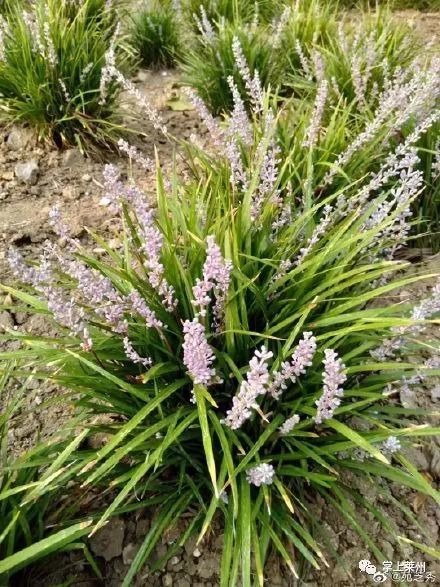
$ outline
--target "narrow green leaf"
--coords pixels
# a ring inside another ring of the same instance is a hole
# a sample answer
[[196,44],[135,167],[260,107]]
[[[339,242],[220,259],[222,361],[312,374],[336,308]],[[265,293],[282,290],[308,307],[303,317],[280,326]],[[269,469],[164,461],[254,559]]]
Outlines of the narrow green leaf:
[[389,463],[388,459],[381,453],[379,449],[375,447],[359,434],[355,431],[344,424],[334,419],[326,420],[326,424],[350,440],[355,444],[370,454],[378,460],[383,463],[388,465]]
[[250,484],[246,479],[245,475],[241,475],[240,492],[240,514],[239,518],[240,522],[241,558],[242,582],[242,587],[251,587],[251,512]]
[[17,570],[27,565],[31,562],[58,551],[67,544],[76,540],[86,534],[93,521],[88,520],[74,525],[68,528],[62,530],[24,549],[19,551],[12,555],[0,561],[0,575],[9,572]]
[[212,446],[212,441],[209,426],[205,401],[205,394],[206,388],[202,385],[194,385],[194,391],[199,419],[202,435],[202,440],[205,453],[205,456],[214,491],[215,496],[218,497],[218,493],[216,469],[215,461]]

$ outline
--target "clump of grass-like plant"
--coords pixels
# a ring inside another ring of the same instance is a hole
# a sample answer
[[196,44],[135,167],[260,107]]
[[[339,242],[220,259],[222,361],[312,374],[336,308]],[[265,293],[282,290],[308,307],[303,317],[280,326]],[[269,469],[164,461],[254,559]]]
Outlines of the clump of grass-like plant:
[[105,99],[102,94],[102,70],[105,66],[107,52],[113,51],[114,57],[120,65],[122,58],[117,46],[117,21],[114,9],[103,0],[83,0],[79,2],[59,2],[55,0],[38,0],[25,12],[18,7],[8,12],[2,23],[0,73],[0,116],[7,122],[27,123],[37,129],[40,138],[52,140],[59,146],[77,144],[112,144],[118,126],[117,113],[118,85],[112,84],[107,85]]
[[[238,86],[241,92],[244,88],[243,82],[238,74],[237,61],[242,55],[248,64],[252,73],[257,71],[264,86],[270,85],[278,86],[280,71],[272,61],[272,49],[264,29],[256,28],[248,28],[238,25],[227,23],[217,29],[205,29],[204,33],[186,53],[183,68],[185,82],[196,90],[211,112],[216,115],[225,112],[229,112],[233,106],[233,95],[229,80],[230,76]],[[241,49],[237,49],[237,40]]]
[[[30,564],[50,555],[73,549],[81,550],[97,576],[102,576],[86,545],[81,539],[89,533],[92,519],[87,517],[80,519],[79,512],[82,501],[78,495],[71,495],[68,501],[63,501],[65,486],[75,478],[75,467],[70,467],[69,459],[87,435],[83,430],[76,438],[72,433],[73,429],[59,430],[55,438],[47,439],[21,455],[14,454],[9,437],[10,424],[21,417],[19,411],[24,411],[25,398],[32,375],[20,385],[20,369],[16,366],[4,361],[0,378],[0,398],[3,410],[0,419],[0,581],[6,585],[11,577],[21,571],[25,573]],[[7,352],[1,356],[6,360]]]
[[[189,176],[165,178],[157,161],[150,169],[156,176],[156,204],[131,182],[124,185],[115,166],[105,168],[106,201],[123,217],[124,239],[119,250],[96,237],[105,254],[97,259],[70,237],[57,209],[51,214],[54,227],[63,238],[64,246],[48,246],[39,264],[27,266],[16,251],[9,252],[10,264],[25,285],[7,290],[34,311],[45,312],[59,330],[59,337],[47,339],[9,333],[27,344],[21,356],[29,368],[41,365],[36,376],[58,382],[74,391],[83,419],[85,435],[104,431],[108,442],[99,450],[77,450],[70,456],[81,488],[117,492],[93,527],[92,534],[123,507],[155,504],[155,517],[122,583],[130,586],[164,532],[180,518],[186,520],[181,536],[150,572],[163,565],[192,534],[203,538],[216,515],[224,519],[224,546],[220,572],[222,585],[263,585],[265,560],[276,551],[293,575],[298,575],[298,555],[317,569],[327,562],[314,529],[316,521],[308,504],[318,496],[341,513],[378,559],[383,559],[380,549],[357,523],[352,500],[375,517],[393,541],[393,527],[385,514],[358,495],[344,480],[347,470],[369,483],[385,478],[440,500],[431,483],[408,462],[401,451],[414,438],[436,433],[430,426],[413,421],[414,411],[403,409],[390,399],[401,384],[412,385],[440,372],[420,338],[426,325],[440,310],[439,283],[426,298],[407,305],[393,301],[392,292],[422,278],[403,274],[408,264],[394,260],[394,253],[407,241],[408,205],[421,193],[422,177],[410,152],[402,154],[401,171],[392,184],[365,196],[369,177],[330,189],[322,201],[314,201],[305,175],[301,200],[292,191],[293,175],[288,157],[280,159],[276,139],[276,117],[258,81],[242,63],[239,67],[252,109],[251,120],[234,85],[234,109],[227,124],[219,127],[197,95],[191,96],[206,122],[215,147],[212,154],[188,145]],[[304,149],[309,158],[316,146],[317,118],[311,115]],[[132,147],[130,156],[147,166]],[[107,414],[107,425],[95,418]]]
[[[337,28],[333,20],[333,31],[328,26],[322,34],[316,29],[314,41],[304,43],[297,37],[291,38],[291,28],[287,25],[284,34],[286,43],[290,48],[285,54],[287,58],[285,69],[287,79],[286,86],[290,85],[295,92],[300,92],[305,82],[318,84],[325,78],[336,95],[344,98],[348,104],[356,104],[358,110],[367,110],[374,107],[380,94],[402,71],[408,73],[410,64],[415,62],[420,44],[409,27],[393,22],[391,12],[380,9],[375,15],[363,14],[359,16],[356,22],[351,24],[340,21]],[[420,60],[418,67],[422,66]]]
[[161,67],[171,67],[175,65],[181,51],[181,23],[175,10],[170,6],[158,6],[151,2],[141,7],[140,11],[133,16],[131,28],[131,44],[134,49],[135,55],[139,58],[140,64],[146,67],[160,68]]
[[[354,116],[369,111],[377,105],[378,95],[403,71],[408,72],[417,55],[420,44],[407,26],[394,23],[388,10],[381,9],[374,15],[360,14],[354,24],[338,20],[337,6],[313,0],[312,2],[299,2],[292,6],[281,7],[270,24],[238,22],[214,25],[204,13],[199,23],[202,34],[194,40],[185,54],[184,67],[185,78],[189,85],[195,88],[214,114],[231,111],[232,105],[232,93],[227,84],[227,77],[237,71],[232,50],[232,39],[235,35],[239,38],[251,70],[257,69],[266,88],[269,84],[282,97],[297,96],[312,96],[317,87],[325,78],[333,95],[344,100]],[[423,67],[420,59],[416,68]]]
[[[318,85],[313,103],[293,99],[285,102],[278,121],[277,142],[285,159],[293,193],[300,203],[306,192],[311,201],[319,201],[331,194],[335,189],[342,190],[354,182],[369,178],[364,190],[365,200],[374,197],[383,186],[392,187],[399,175],[403,172],[402,161],[408,162],[407,157],[413,157],[413,170],[423,174],[422,194],[410,203],[414,223],[411,227],[412,235],[423,235],[423,243],[433,249],[438,251],[438,213],[439,191],[437,180],[439,155],[438,130],[440,96],[439,85],[440,80],[439,63],[435,58],[424,67],[417,67],[417,59],[399,75],[386,80],[383,88],[378,92],[374,103],[362,107],[356,99],[350,102],[333,90],[329,81],[323,78]],[[310,134],[309,118],[314,117],[315,123]],[[414,242],[420,244],[419,237]]]
[[266,23],[275,17],[276,13],[283,8],[284,3],[276,0],[181,0],[177,5],[187,21],[195,31],[202,32],[207,19],[213,23],[219,23],[226,20],[230,23]]

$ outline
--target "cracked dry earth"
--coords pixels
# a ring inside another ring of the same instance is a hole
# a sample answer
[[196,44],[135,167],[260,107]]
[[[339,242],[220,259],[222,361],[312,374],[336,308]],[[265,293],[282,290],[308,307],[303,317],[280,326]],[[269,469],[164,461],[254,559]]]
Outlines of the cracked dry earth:
[[[3,129],[0,152],[0,282],[11,282],[11,277],[5,259],[6,248],[13,245],[26,257],[36,258],[46,239],[56,239],[48,222],[48,213],[54,202],[59,202],[74,235],[88,247],[95,247],[84,226],[104,234],[117,246],[119,230],[118,222],[100,202],[103,194],[101,177],[103,162],[84,157],[77,149],[60,152],[37,144],[26,129]],[[154,511],[145,511],[114,519],[91,539],[89,546],[101,569],[104,579],[97,580],[79,552],[75,551],[55,557],[35,566],[11,585],[41,587],[61,585],[119,587],[154,517]],[[373,557],[366,546],[341,516],[318,498],[309,503],[317,519],[317,536],[328,554],[328,567],[323,566],[319,573],[304,567],[301,581],[294,580],[277,558],[271,558],[266,565],[267,586],[276,587],[291,586],[316,587],[366,585],[373,581],[358,569],[358,561]],[[167,530],[150,558],[149,564],[135,581],[132,586],[216,587],[219,583],[218,570],[221,556],[222,530],[220,523],[215,523],[211,532],[199,546],[192,540],[176,551],[162,572],[153,571],[154,563],[160,559],[185,528],[189,520],[181,520]],[[432,546],[438,544],[440,512],[433,502],[397,484],[369,485],[352,476],[346,482],[372,505],[383,509],[393,528],[394,538],[403,535],[417,542],[425,541]],[[69,416],[69,409],[54,400],[64,392],[55,386],[30,381],[23,406],[11,424],[9,435],[12,453],[19,454],[35,444],[37,440],[51,435]],[[207,136],[193,111],[173,111],[167,105],[175,96],[178,74],[172,71],[151,73],[140,71],[135,82],[149,100],[159,107],[172,135],[179,139],[195,134],[203,141]],[[425,561],[428,569],[440,578],[440,564],[433,559],[402,542],[398,547],[387,538],[373,515],[353,502],[353,507],[364,531],[372,537],[389,559],[395,562],[402,560]],[[438,487],[440,479],[440,440],[436,438],[404,450],[406,455],[430,482]],[[426,388],[421,384],[410,389],[397,389],[393,400],[406,407],[424,407],[440,414],[440,386]],[[17,328],[38,334],[49,334],[50,326],[39,316],[30,317],[22,312],[1,311],[1,304],[10,304],[10,297],[0,293],[0,330]],[[142,121],[145,136],[135,143],[150,157],[156,146],[163,165],[172,165],[174,147],[158,136]],[[403,299],[423,298],[432,281],[407,288],[398,294]],[[410,271],[440,272],[439,255],[425,258],[422,264],[412,266]],[[134,170],[135,179],[152,194],[153,179]],[[433,327],[424,336],[439,341],[440,333]],[[0,400],[5,405],[16,389],[13,385]],[[124,170],[128,169],[126,160],[110,156]],[[439,425],[438,415],[427,419],[432,424]],[[414,516],[409,518],[402,512],[401,504]],[[363,422],[352,421],[353,428],[364,426]],[[6,349],[14,348],[14,343],[0,345]],[[128,112],[132,106],[129,102],[125,106]],[[23,169],[22,163],[33,163]]]

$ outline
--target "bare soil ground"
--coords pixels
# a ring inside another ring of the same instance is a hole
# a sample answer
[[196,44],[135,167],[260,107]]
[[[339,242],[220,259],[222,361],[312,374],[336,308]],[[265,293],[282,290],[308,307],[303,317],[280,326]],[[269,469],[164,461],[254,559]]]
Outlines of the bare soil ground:
[[[104,233],[110,239],[118,239],[118,222],[101,203],[103,189],[101,176],[103,161],[86,158],[77,150],[58,152],[49,147],[36,144],[30,133],[15,129],[3,129],[0,147],[0,282],[11,282],[11,277],[5,258],[7,248],[14,245],[27,257],[36,257],[46,239],[53,239],[54,235],[48,221],[48,211],[58,200],[66,218],[73,228],[73,234],[88,246],[94,246],[84,227]],[[111,521],[89,544],[103,571],[104,581],[98,581],[77,551],[62,556],[34,568],[19,580],[18,586],[46,587],[71,581],[69,585],[119,587],[131,561],[151,522],[155,512],[144,512]],[[302,582],[295,581],[275,559],[269,561],[266,570],[270,587],[297,585],[308,587],[347,586],[367,584],[371,579],[357,569],[359,560],[372,557],[371,553],[341,517],[328,508],[322,501],[316,500],[311,505],[321,523],[322,541],[337,558],[317,574],[306,570]],[[197,547],[193,541],[178,550],[163,572],[149,573],[148,567],[134,584],[139,586],[214,587],[218,585],[217,571],[220,559],[221,529],[218,525],[203,544]],[[34,382],[30,383],[26,401],[16,419],[11,423],[10,438],[13,453],[21,453],[41,438],[51,435],[69,415],[69,408],[55,400],[64,392],[54,386]],[[435,545],[438,541],[440,511],[430,502],[396,484],[389,485],[394,500],[382,497],[379,486],[360,485],[354,476],[349,483],[372,504],[382,505],[395,528],[395,535],[406,535],[418,542],[423,542],[419,528],[403,515],[396,503],[404,504],[416,517],[418,522],[429,535],[429,543]],[[171,134],[178,139],[187,139],[193,133],[203,138],[204,132],[195,113],[191,111],[174,111],[167,105],[175,96],[178,73],[171,71],[153,73],[140,71],[136,83],[148,100],[160,108]],[[362,521],[362,528],[377,541],[390,560],[426,561],[428,568],[440,577],[440,565],[403,542],[398,550],[386,539],[374,516],[353,505]],[[436,439],[410,449],[408,455],[423,474],[435,484],[440,480],[440,441]],[[147,122],[140,120],[145,136],[135,142],[149,156],[153,156],[155,146],[165,167],[171,164],[175,151],[173,144],[153,132]],[[50,333],[50,326],[45,320],[18,312],[0,311],[0,329],[18,328],[37,333]],[[440,13],[422,14],[415,11],[398,11],[396,18],[411,23],[423,37],[440,36]],[[404,406],[440,409],[440,391],[420,386],[415,387],[411,393],[397,398]],[[37,180],[29,183],[18,180],[16,172],[16,164],[35,160],[38,167]],[[152,562],[159,559],[178,534],[179,528],[172,528],[163,536],[162,543],[153,553]],[[136,178],[148,191],[152,189],[152,178],[135,171]],[[440,272],[439,256],[428,260],[426,269],[431,272]],[[419,287],[401,292],[402,296],[424,297]],[[110,156],[110,160],[119,164],[124,172],[128,171],[126,160]],[[0,294],[0,305],[9,302],[8,296]],[[439,332],[433,331],[426,335],[439,339]],[[133,106],[127,98],[125,107],[128,113]],[[12,385],[8,396],[16,389]]]
[[402,10],[394,12],[394,18],[398,21],[405,23],[412,27],[419,36],[428,43],[430,39],[434,39],[437,43],[440,39],[440,12],[430,12],[422,13],[416,10]]

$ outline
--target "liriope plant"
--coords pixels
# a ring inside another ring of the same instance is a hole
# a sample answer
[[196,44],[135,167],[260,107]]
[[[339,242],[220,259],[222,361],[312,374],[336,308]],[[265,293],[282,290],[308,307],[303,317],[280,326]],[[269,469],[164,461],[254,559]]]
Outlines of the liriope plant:
[[15,454],[17,447],[13,447],[9,433],[12,422],[18,423],[25,409],[25,400],[33,374],[27,374],[22,383],[17,364],[3,362],[0,379],[0,400],[2,404],[0,419],[0,580],[5,586],[13,574],[25,569],[31,564],[51,554],[74,549],[80,550],[99,578],[101,574],[86,544],[80,540],[90,532],[93,517],[77,518],[85,496],[71,494],[68,500],[63,500],[65,493],[64,486],[76,476],[66,463],[87,435],[87,428],[75,436],[75,419],[63,430],[59,430],[54,438],[46,438],[30,450],[19,455]]
[[[423,188],[420,196],[411,202],[411,210],[417,220],[411,232],[423,235],[424,241],[435,250],[438,245],[438,171],[439,145],[437,138],[440,115],[440,62],[434,57],[426,66],[417,68],[417,60],[407,69],[388,80],[383,90],[379,92],[376,106],[360,114],[356,101],[348,103],[342,95],[335,96],[328,80],[322,79],[317,88],[313,101],[292,98],[283,104],[277,120],[274,138],[279,157],[284,163],[279,172],[288,183],[293,196],[293,204],[301,204],[306,197],[309,202],[319,202],[337,191],[350,192],[355,182],[362,182],[362,200],[373,200],[383,187],[391,188],[411,157],[413,168],[423,172]],[[231,90],[232,108],[231,121],[236,128],[240,127],[245,141],[249,140],[250,131],[245,129],[249,122],[246,110],[253,100],[241,100],[239,88],[245,86],[253,90],[260,81],[258,70],[248,64],[240,40],[236,36],[232,42],[236,70],[235,77],[229,76],[226,81]],[[214,137],[221,131],[197,92],[194,103]],[[216,156],[202,150],[198,156],[211,175],[218,168]],[[248,164],[245,156],[242,165]]]
[[239,23],[244,22],[261,22],[266,23],[272,18],[282,9],[284,2],[277,0],[272,1],[266,0],[170,0],[170,4],[185,17],[186,21],[192,26],[194,31],[203,34],[203,30],[207,21],[218,22],[226,21]]
[[334,19],[321,15],[321,25],[310,19],[310,31],[308,36],[294,32],[302,23],[292,26],[290,19],[294,24],[299,17],[294,10],[280,32],[282,45],[288,48],[279,59],[285,59],[285,84],[290,87],[297,93],[326,79],[334,93],[345,98],[347,102],[356,104],[356,111],[368,110],[376,105],[381,92],[394,76],[408,71],[409,66],[420,53],[420,42],[409,27],[393,21],[392,13],[385,9],[379,9],[376,14],[361,13],[355,22],[350,24],[344,19],[336,23]]
[[90,145],[112,145],[120,128],[117,99],[119,93],[117,84],[106,85],[105,96],[103,90],[102,70],[105,66],[107,53],[112,52],[119,67],[126,60],[119,47],[117,16],[113,5],[102,0],[88,0],[60,2],[53,0],[40,0],[28,6],[13,5],[0,22],[0,117],[7,122],[26,123],[35,129],[41,139],[52,141],[59,147],[73,144],[85,148]]
[[182,65],[185,83],[196,90],[214,116],[229,111],[233,108],[233,100],[232,91],[227,79],[232,76],[242,92],[244,87],[241,79],[238,75],[237,64],[237,41],[242,53],[252,70],[258,71],[264,86],[278,87],[281,73],[279,66],[273,59],[273,51],[264,28],[255,28],[241,24],[227,22],[219,27],[214,27],[208,19],[200,23],[203,31],[199,38],[189,45],[184,55],[184,61]]
[[[421,412],[401,408],[392,398],[399,385],[410,385],[440,373],[435,344],[422,339],[424,328],[440,313],[439,282],[426,297],[407,305],[393,299],[393,292],[427,276],[405,275],[406,263],[394,260],[394,252],[406,242],[410,220],[408,207],[422,189],[422,175],[413,156],[404,159],[393,183],[365,198],[368,177],[332,191],[318,203],[312,199],[305,175],[301,205],[292,193],[288,161],[280,160],[276,139],[276,118],[256,76],[241,68],[254,116],[249,120],[240,94],[233,82],[234,110],[226,125],[218,125],[196,95],[192,98],[205,117],[216,152],[205,156],[200,148],[187,145],[188,174],[181,180],[176,170],[165,177],[158,161],[149,163],[156,177],[156,202],[132,182],[122,183],[117,167],[105,167],[106,200],[123,222],[123,242],[118,249],[95,237],[104,254],[95,258],[72,239],[57,208],[50,217],[62,241],[47,246],[39,263],[27,265],[16,251],[9,251],[9,262],[24,286],[6,289],[32,311],[44,314],[59,331],[58,337],[37,337],[11,332],[24,346],[3,356],[22,361],[22,371],[33,368],[35,377],[52,380],[71,390],[82,419],[75,425],[86,435],[104,431],[107,443],[99,450],[76,450],[68,454],[69,470],[83,490],[99,489],[109,502],[90,530],[94,535],[114,513],[154,504],[155,516],[122,584],[128,587],[145,564],[165,529],[184,516],[184,531],[163,557],[149,568],[158,569],[193,534],[201,541],[215,519],[221,517],[225,526],[220,585],[264,585],[265,562],[271,552],[278,553],[293,576],[299,576],[298,557],[317,569],[328,562],[319,537],[315,535],[310,501],[321,495],[329,508],[336,508],[365,542],[373,557],[383,559],[379,548],[357,522],[353,502],[366,509],[392,534],[389,518],[360,497],[345,480],[347,470],[368,483],[381,479],[397,482],[439,501],[439,494],[400,451],[414,439],[439,432],[412,417]],[[310,147],[313,143],[316,120],[312,115],[308,132]],[[131,147],[128,154],[148,168],[148,162]]]
[[[185,77],[189,85],[196,88],[214,114],[232,110],[232,94],[226,83],[227,77],[236,73],[231,41],[233,36],[239,37],[249,64],[258,69],[264,86],[271,85],[283,97],[312,95],[316,87],[325,79],[333,95],[345,99],[355,116],[364,111],[368,112],[376,106],[381,93],[396,75],[407,74],[411,71],[410,65],[420,53],[420,42],[409,28],[393,21],[390,11],[382,9],[373,16],[363,12],[352,25],[339,15],[337,4],[308,1],[288,5],[280,5],[271,23],[255,21],[250,22],[238,21],[227,22],[212,20],[203,9],[197,22],[201,34],[190,42],[182,60]],[[423,65],[419,60],[416,64],[416,71]]]
[[142,66],[155,68],[175,66],[182,49],[182,34],[180,30],[182,24],[179,18],[179,13],[171,6],[162,6],[154,2],[146,2],[133,16],[130,25],[130,43]]

